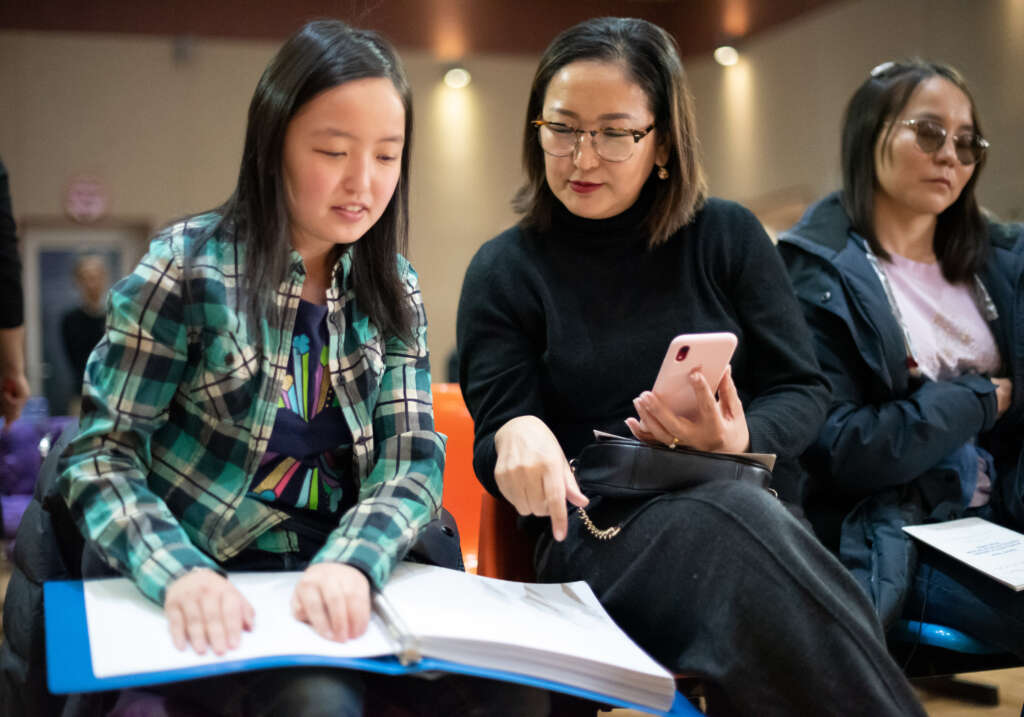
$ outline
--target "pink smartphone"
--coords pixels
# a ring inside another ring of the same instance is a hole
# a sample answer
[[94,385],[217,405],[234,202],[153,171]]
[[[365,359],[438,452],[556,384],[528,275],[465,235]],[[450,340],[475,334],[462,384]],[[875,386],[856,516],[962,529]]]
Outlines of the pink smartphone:
[[653,387],[653,392],[679,416],[690,417],[696,413],[696,396],[689,378],[690,373],[696,369],[701,371],[711,387],[716,392],[737,344],[737,336],[730,332],[680,334],[671,341]]

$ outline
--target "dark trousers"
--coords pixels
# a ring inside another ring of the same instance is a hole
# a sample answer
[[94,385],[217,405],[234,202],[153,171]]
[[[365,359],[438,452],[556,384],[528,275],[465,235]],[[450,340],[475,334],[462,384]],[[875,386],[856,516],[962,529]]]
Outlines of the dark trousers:
[[716,715],[925,715],[908,683],[886,650],[882,632],[867,597],[835,557],[769,493],[745,484],[724,481],[704,484],[645,502],[592,501],[591,517],[598,527],[622,523],[622,532],[612,540],[597,540],[586,531],[578,514],[572,517],[567,538],[559,544],[545,531],[538,544],[536,559],[538,574],[547,581],[586,580],[617,623],[656,659],[675,672],[701,677],[709,684],[709,712]]
[[372,717],[493,717],[548,714],[546,694],[521,686],[458,675],[447,675],[433,680],[412,676],[389,676],[351,670],[303,667],[265,670],[181,682],[123,695],[108,717],[358,717],[365,715]]

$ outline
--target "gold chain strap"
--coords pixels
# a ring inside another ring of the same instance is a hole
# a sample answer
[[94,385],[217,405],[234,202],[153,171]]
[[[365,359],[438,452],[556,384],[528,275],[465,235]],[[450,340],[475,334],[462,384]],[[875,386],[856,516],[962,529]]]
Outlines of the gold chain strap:
[[[583,507],[578,507],[578,511],[587,530],[592,536],[599,540],[609,540],[617,536],[621,530],[621,526],[614,526],[604,529],[597,528]],[[576,477],[576,461],[574,458],[569,464],[574,477]]]
[[618,535],[621,530],[621,526],[614,526],[604,529],[598,529],[586,512],[584,508],[579,507],[578,511],[583,521],[584,525],[592,536],[600,540],[609,540]]

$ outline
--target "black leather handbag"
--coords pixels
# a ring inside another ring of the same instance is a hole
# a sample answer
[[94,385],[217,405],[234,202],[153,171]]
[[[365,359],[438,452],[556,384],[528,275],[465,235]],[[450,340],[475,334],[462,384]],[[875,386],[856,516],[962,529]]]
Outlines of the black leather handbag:
[[[702,483],[726,480],[746,482],[770,491],[771,471],[762,462],[742,455],[707,452],[680,446],[673,448],[650,444],[633,438],[597,433],[595,442],[585,446],[570,464],[582,492],[587,495],[615,498],[645,498],[680,490]],[[583,508],[578,510],[589,532],[599,539],[610,539],[619,533],[619,526],[603,529],[596,528]]]

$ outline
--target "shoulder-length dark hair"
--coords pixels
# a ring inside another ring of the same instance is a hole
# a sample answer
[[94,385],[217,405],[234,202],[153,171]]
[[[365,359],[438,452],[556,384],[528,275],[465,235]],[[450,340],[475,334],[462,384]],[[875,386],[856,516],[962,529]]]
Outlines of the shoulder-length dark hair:
[[540,118],[547,88],[551,79],[562,67],[575,61],[590,60],[622,64],[630,78],[644,90],[655,119],[655,136],[660,146],[668,149],[669,179],[655,182],[656,197],[646,220],[651,246],[658,245],[691,220],[706,198],[707,186],[699,151],[693,100],[675,40],[662,28],[642,19],[605,17],[587,20],[560,33],[543,54],[533,80],[527,109],[522,154],[526,180],[513,199],[513,208],[524,215],[521,223],[543,230],[550,226],[552,211],[557,200],[546,183],[544,156],[531,121]]
[[[950,65],[916,59],[880,64],[853,95],[846,109],[842,128],[841,157],[843,184],[843,204],[856,231],[865,237],[875,254],[887,260],[891,257],[878,241],[874,225],[874,198],[878,185],[875,163],[875,148],[882,135],[882,154],[889,150],[894,126],[892,122],[903,110],[920,83],[932,77],[942,77],[964,92],[970,102],[974,132],[982,134],[973,97],[960,73]],[[933,248],[945,278],[954,284],[966,281],[981,269],[987,257],[988,245],[986,226],[975,195],[975,187],[986,160],[983,155],[956,201],[938,216]]]
[[[408,191],[413,122],[411,91],[399,57],[391,45],[376,32],[353,28],[337,20],[316,20],[305,25],[286,41],[262,74],[250,103],[244,149],[237,185],[231,197],[220,207],[222,225],[231,229],[236,241],[244,245],[246,258],[240,289],[243,302],[252,322],[274,311],[273,292],[288,276],[291,245],[282,169],[283,145],[288,124],[302,106],[322,92],[356,79],[385,78],[392,82],[405,108],[404,148],[401,155],[400,176],[394,195],[379,220],[348,250],[352,252],[352,282],[359,307],[384,334],[409,338],[412,318],[397,269],[396,253],[405,253],[408,241]],[[338,246],[331,258],[337,259],[346,248]]]

